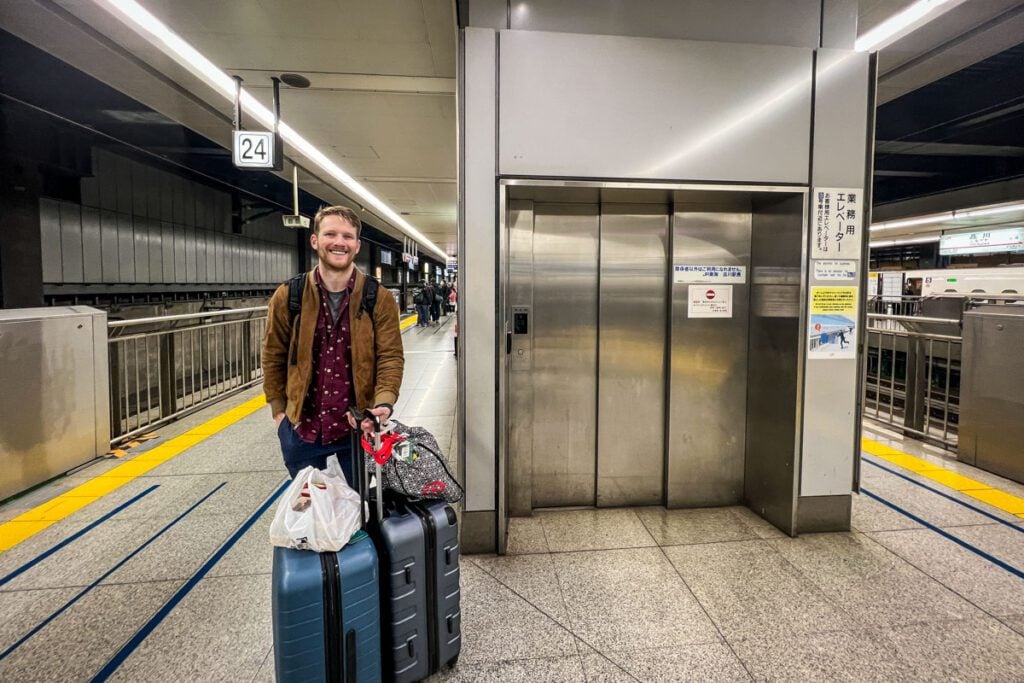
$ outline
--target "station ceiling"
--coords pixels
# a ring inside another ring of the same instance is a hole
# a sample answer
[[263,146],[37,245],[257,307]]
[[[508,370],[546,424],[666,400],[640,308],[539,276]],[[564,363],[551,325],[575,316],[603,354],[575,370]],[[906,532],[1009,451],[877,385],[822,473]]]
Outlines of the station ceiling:
[[[455,0],[261,0],[257,2],[212,2],[208,0],[141,0],[141,4],[227,73],[243,76],[246,88],[269,107],[270,76],[297,72],[310,80],[309,89],[282,88],[282,118],[449,255],[456,255],[456,33]],[[1024,3],[1018,0],[950,0],[943,14],[879,52],[875,201],[885,218],[928,211],[929,200],[955,189],[1001,186],[1003,195],[1015,192],[1024,169]],[[0,27],[83,71],[217,145],[230,148],[231,105],[222,96],[90,0],[23,0],[4,4]],[[356,202],[339,182],[310,170],[299,174],[302,188],[324,202]],[[862,34],[911,4],[911,0],[860,0],[858,33]],[[298,153],[292,155],[303,170],[317,167]],[[382,219],[376,223],[397,238],[402,234]],[[206,158],[211,157],[209,145],[197,145]]]

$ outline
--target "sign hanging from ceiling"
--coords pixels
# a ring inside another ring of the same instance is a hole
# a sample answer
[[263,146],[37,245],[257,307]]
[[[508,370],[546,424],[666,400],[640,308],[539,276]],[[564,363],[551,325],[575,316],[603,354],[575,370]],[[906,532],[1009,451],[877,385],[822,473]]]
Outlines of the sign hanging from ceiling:
[[260,131],[241,131],[235,130],[233,137],[234,141],[233,150],[233,162],[236,167],[246,169],[275,169],[278,161],[277,156],[278,152],[274,132]]
[[975,254],[1024,252],[1024,227],[1010,228],[964,233],[943,234],[940,239],[940,255],[962,255]]

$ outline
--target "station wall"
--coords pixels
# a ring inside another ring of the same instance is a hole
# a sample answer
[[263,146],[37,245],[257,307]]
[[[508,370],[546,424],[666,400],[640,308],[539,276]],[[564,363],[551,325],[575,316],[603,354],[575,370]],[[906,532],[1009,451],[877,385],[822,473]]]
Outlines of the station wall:
[[93,176],[81,179],[81,203],[42,197],[40,203],[43,279],[44,284],[115,284],[142,283],[165,284],[269,284],[282,282],[295,271],[295,234],[282,228],[277,211],[242,225],[240,234],[232,231],[232,195],[208,186],[103,150],[94,148]]

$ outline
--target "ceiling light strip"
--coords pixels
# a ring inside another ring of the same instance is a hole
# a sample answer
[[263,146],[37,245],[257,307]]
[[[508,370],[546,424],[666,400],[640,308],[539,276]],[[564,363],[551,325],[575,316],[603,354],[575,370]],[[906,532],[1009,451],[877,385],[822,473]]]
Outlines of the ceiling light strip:
[[[142,35],[149,37],[151,42],[199,78],[233,102],[235,95],[235,81],[228,75],[143,7],[133,0],[94,0],[101,6]],[[308,158],[333,177],[355,193],[370,206],[404,232],[429,248],[444,262],[449,258],[447,253],[426,237],[391,208],[348,174],[290,126],[280,120],[279,128],[283,141]],[[243,110],[268,129],[273,127],[273,113],[248,92],[242,89],[241,100]]]
[[855,50],[859,52],[866,52],[882,49],[935,17],[927,17],[951,0],[919,0],[856,39],[855,44]]
[[1006,205],[975,208],[951,211],[940,214],[873,224],[870,228],[871,232],[883,231],[907,227],[940,223],[956,219],[975,218],[1019,211],[1024,211],[1024,202]]

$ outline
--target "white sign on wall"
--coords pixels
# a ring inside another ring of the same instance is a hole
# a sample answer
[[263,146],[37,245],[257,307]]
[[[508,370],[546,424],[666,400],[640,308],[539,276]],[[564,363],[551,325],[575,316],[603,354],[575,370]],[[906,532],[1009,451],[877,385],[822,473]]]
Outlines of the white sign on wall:
[[688,318],[731,318],[733,309],[732,302],[732,285],[719,285],[715,286],[701,285],[689,285],[688,290],[689,297]]
[[940,238],[940,255],[957,255],[1011,252],[1024,251],[1024,228],[1020,227],[964,233],[943,234]]
[[273,169],[275,165],[275,144],[274,133],[262,131],[236,131],[234,133],[233,159],[234,165],[239,168]]
[[855,280],[857,272],[857,262],[850,260],[814,260],[814,276],[816,280]]
[[812,259],[836,258],[860,260],[863,226],[863,191],[859,188],[841,188],[815,187],[813,196],[814,206],[811,217],[812,227]]
[[674,265],[674,283],[746,283],[746,267],[734,265]]

